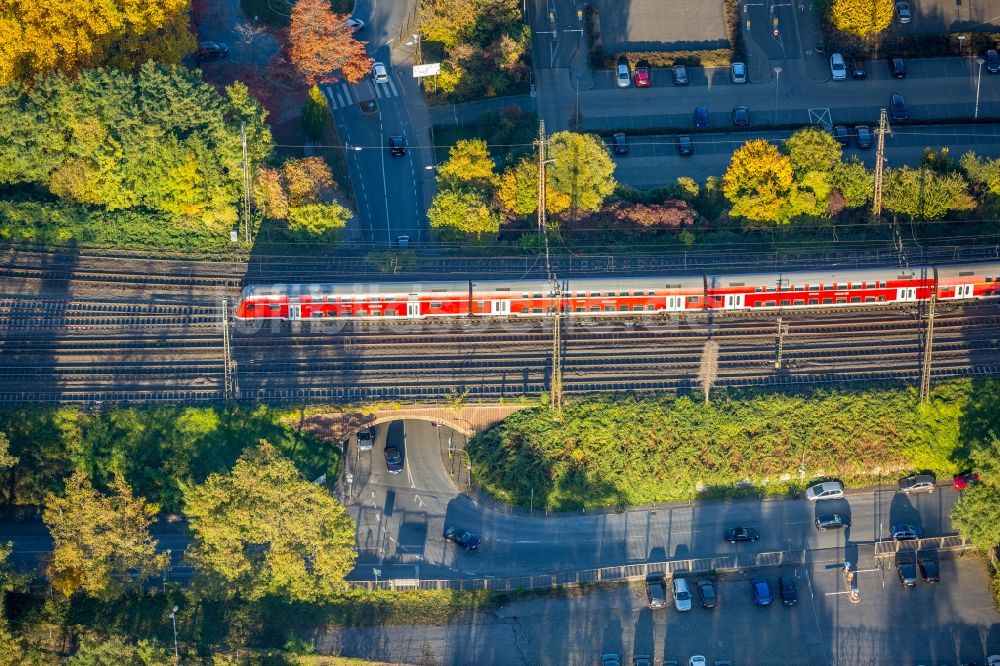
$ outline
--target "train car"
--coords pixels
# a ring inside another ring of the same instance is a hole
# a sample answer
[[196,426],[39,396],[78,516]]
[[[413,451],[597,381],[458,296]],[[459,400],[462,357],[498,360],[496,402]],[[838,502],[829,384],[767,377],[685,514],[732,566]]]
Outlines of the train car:
[[940,267],[885,268],[673,277],[587,278],[564,280],[556,284],[537,279],[398,283],[254,285],[245,288],[235,316],[242,320],[273,319],[291,320],[401,318],[409,319],[463,317],[544,317],[558,313],[569,316],[645,315],[696,311],[822,308],[928,301],[933,293],[942,300],[963,300],[1000,296],[1000,262]]

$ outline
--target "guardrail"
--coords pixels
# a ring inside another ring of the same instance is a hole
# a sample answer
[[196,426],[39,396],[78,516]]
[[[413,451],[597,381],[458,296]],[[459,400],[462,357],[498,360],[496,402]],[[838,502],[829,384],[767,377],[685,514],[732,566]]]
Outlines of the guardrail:
[[804,565],[806,551],[798,550],[750,554],[741,554],[704,558],[648,563],[641,563],[554,574],[533,575],[520,577],[447,580],[395,579],[375,581],[348,581],[352,587],[370,590],[432,589],[439,590],[482,590],[509,591],[583,585],[604,582],[623,582],[643,580],[649,573],[660,572],[672,575],[682,573],[730,572],[756,568],[794,565],[799,566]]
[[875,558],[890,557],[901,551],[937,550],[953,551],[971,549],[972,545],[959,536],[932,537],[915,540],[900,541],[886,540],[875,542]]

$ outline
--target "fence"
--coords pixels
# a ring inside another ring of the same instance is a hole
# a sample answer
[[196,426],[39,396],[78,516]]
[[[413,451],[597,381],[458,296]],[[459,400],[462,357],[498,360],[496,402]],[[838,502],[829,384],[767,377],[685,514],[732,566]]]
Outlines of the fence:
[[349,581],[352,587],[370,590],[380,589],[387,590],[412,589],[509,591],[546,588],[558,586],[574,586],[604,582],[624,582],[642,580],[650,573],[660,572],[672,575],[679,573],[732,572],[747,569],[793,565],[800,566],[804,564],[806,551],[798,550],[751,554],[741,554],[704,558],[615,566],[572,572],[504,578],[492,578],[457,580],[437,580],[395,579],[376,581]]
[[915,540],[899,541],[886,540],[876,542],[874,555],[876,558],[891,557],[901,551],[913,551],[932,550],[955,551],[970,549],[972,545],[959,536],[932,537]]

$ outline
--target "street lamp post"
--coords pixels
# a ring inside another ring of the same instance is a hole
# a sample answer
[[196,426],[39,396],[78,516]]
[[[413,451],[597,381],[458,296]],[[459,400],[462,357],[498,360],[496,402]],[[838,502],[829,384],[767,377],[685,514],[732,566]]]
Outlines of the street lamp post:
[[781,66],[775,66],[773,70],[776,76],[775,101],[775,113],[774,124],[778,126],[778,113],[779,91],[780,74],[781,74],[783,70]]
[[966,37],[965,35],[958,35],[959,48],[960,54],[959,52],[960,57],[964,57],[964,41]]
[[978,64],[978,72],[976,92],[976,98],[974,118],[978,119],[980,93],[981,75],[982,67],[985,61],[982,57],[977,57],[976,61]]
[[179,606],[174,606],[169,616],[172,620],[174,639],[175,658],[179,663],[179,656],[177,636],[176,621],[176,613],[179,609]]

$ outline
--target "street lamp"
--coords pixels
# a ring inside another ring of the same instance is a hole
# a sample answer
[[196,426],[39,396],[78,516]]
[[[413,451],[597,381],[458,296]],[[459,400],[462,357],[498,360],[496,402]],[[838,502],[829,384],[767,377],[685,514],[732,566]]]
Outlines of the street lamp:
[[775,113],[774,124],[777,125],[778,123],[778,103],[779,87],[780,75],[783,71],[781,66],[775,66],[773,70],[776,76],[775,101]]
[[982,57],[977,57],[976,61],[978,64],[978,72],[976,92],[976,96],[975,111],[974,118],[978,119],[980,93],[981,75],[982,67],[985,61]]
[[173,626],[175,657],[179,663],[179,657],[177,636],[176,621],[176,612],[178,611],[179,607],[175,605],[172,610],[169,616],[171,618]]
[[964,41],[966,37],[965,35],[958,35],[957,37],[959,44],[959,53],[960,57],[964,57]]

